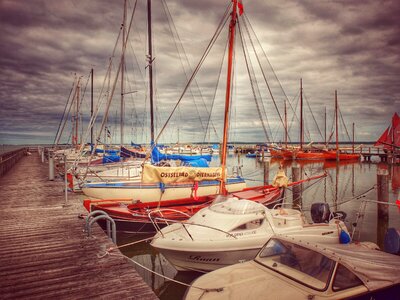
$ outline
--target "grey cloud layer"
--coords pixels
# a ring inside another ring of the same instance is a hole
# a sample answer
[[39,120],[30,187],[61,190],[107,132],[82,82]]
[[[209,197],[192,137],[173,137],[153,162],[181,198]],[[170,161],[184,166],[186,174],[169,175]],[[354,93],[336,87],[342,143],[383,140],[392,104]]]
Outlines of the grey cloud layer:
[[[356,122],[358,140],[375,140],[386,127],[394,111],[400,111],[400,44],[400,26],[398,20],[400,5],[397,1],[254,1],[244,1],[245,10],[289,99],[298,94],[299,78],[303,78],[305,93],[320,123],[324,106],[331,113],[333,106],[333,93],[337,88],[342,112],[349,125]],[[103,79],[108,60],[116,40],[122,17],[122,1],[66,1],[20,1],[2,0],[0,4],[0,81],[0,143],[41,143],[52,142],[75,74],[87,76],[91,67],[95,68],[97,94]],[[167,34],[169,30],[161,1],[153,1],[154,31],[160,33],[154,37],[157,72],[156,76],[158,121],[157,128],[161,127],[187,82],[176,54],[176,46]],[[176,0],[167,2],[192,68],[197,64],[229,1],[204,1]],[[237,73],[237,100],[234,108],[236,124],[231,126],[236,129],[235,139],[247,141],[265,141],[252,96],[244,73]],[[180,140],[197,141],[202,139],[204,132],[193,134],[201,128],[197,110],[201,115],[202,122],[206,123],[207,119],[201,103],[187,100],[180,108],[180,117],[176,116],[170,130],[175,131],[180,122]],[[198,82],[206,104],[210,106],[222,55],[221,51],[225,46],[223,39],[216,45],[219,51],[212,52],[199,77]],[[144,1],[138,1],[131,43],[143,75],[145,63],[144,59],[146,47]],[[132,89],[142,89],[144,84],[138,71],[134,71],[135,63],[131,48],[128,52],[131,62],[128,68]],[[273,132],[279,126],[275,110],[269,102],[267,109]],[[148,105],[141,101],[134,104],[141,120],[149,121],[142,114],[148,114]],[[220,129],[222,104],[218,103],[213,110],[213,122]],[[127,100],[127,117],[132,114],[134,100]],[[134,96],[136,100],[146,95],[145,91],[140,91]],[[220,80],[224,84],[226,79],[223,75]],[[130,1],[130,13],[134,2]],[[119,105],[115,104],[112,115]],[[223,99],[223,95],[218,93],[219,99]],[[110,126],[117,127],[114,121]],[[221,37],[226,38],[226,31]]]

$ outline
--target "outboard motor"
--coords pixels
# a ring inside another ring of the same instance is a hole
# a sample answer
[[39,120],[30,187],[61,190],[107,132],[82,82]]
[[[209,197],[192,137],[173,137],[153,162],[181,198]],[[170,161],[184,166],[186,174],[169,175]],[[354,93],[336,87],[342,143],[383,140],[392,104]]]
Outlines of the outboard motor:
[[384,251],[388,253],[399,255],[400,255],[400,231],[395,228],[389,228],[384,238]]
[[329,208],[329,204],[327,203],[313,203],[311,206],[311,217],[313,222],[316,223],[328,223],[331,217],[331,213]]

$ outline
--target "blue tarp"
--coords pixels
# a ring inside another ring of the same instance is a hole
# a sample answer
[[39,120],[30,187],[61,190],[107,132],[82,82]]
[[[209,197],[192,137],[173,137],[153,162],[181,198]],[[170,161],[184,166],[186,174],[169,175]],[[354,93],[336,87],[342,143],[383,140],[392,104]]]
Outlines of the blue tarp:
[[186,162],[187,165],[194,167],[209,167],[207,160],[203,158],[199,158],[201,159],[193,160]]
[[114,162],[119,162],[120,160],[120,156],[118,155],[108,155],[104,156],[102,161],[103,163],[104,164]]
[[157,147],[154,147],[151,154],[152,161],[153,163],[157,163],[163,160],[180,160],[184,162],[195,161],[200,159],[204,159],[206,161],[211,161],[212,155],[209,154],[205,155],[188,155],[168,154],[163,154],[159,151]]
[[106,153],[112,155],[118,155],[119,151],[118,150],[110,149],[102,150],[104,149],[97,149],[96,147],[95,153]]
[[143,147],[139,144],[133,143],[131,140],[131,146],[138,148],[139,148]]

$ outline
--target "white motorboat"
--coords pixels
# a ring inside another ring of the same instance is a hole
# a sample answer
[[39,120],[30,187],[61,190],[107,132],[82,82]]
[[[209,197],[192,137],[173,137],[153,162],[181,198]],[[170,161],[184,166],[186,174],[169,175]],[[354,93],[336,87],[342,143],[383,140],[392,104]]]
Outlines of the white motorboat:
[[185,300],[204,299],[316,299],[399,299],[400,285],[400,277],[398,273],[400,266],[400,260],[398,256],[380,251],[371,243],[364,243],[340,245],[325,245],[308,242],[286,236],[275,236],[269,240],[253,260],[241,264],[237,264],[211,272],[200,277],[192,283],[185,296]]
[[162,229],[157,233],[151,245],[164,255],[175,268],[180,271],[210,271],[233,264],[253,259],[259,250],[273,234],[285,234],[295,236],[309,241],[333,244],[338,243],[340,235],[349,237],[345,224],[337,219],[332,219],[326,223],[308,223],[303,213],[298,210],[282,207],[270,209],[259,203],[248,200],[239,200],[235,198],[228,198],[200,210],[186,222],[173,224]]

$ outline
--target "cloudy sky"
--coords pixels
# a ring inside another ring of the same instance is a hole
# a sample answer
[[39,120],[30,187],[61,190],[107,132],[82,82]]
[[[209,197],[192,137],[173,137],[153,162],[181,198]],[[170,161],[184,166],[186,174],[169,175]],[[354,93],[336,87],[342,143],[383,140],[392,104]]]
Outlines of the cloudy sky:
[[[298,111],[299,85],[300,77],[303,82],[305,120],[308,139],[319,141],[324,133],[324,116],[326,108],[328,136],[332,127],[334,100],[334,91],[337,90],[340,110],[350,136],[353,121],[356,129],[356,141],[375,141],[388,125],[394,112],[400,112],[400,3],[396,1],[358,0],[287,1],[275,0],[243,0],[245,13],[239,20],[240,28],[236,39],[234,84],[231,114],[231,140],[247,142],[282,141],[284,105],[286,99],[292,141],[298,141],[298,121],[291,109]],[[115,54],[111,58],[120,30],[123,13],[123,1],[89,0],[82,1],[74,0],[0,0],[0,144],[53,143],[73,82],[81,76],[81,96],[86,87],[86,92],[82,101],[81,114],[84,126],[89,114],[90,88],[87,84],[90,68],[94,69],[95,101],[99,106],[99,115],[95,131],[100,137],[99,128],[105,109],[106,96],[101,90],[112,90],[114,80],[116,85],[113,99],[109,111],[107,124],[114,142],[119,143],[119,81],[115,78],[120,60],[121,48],[119,39]],[[156,107],[156,135],[163,126],[216,30],[228,5],[229,0],[153,0],[153,29]],[[225,27],[221,32],[190,88],[160,138],[162,142],[216,141],[220,139],[226,77],[226,55],[227,31]],[[149,142],[149,110],[147,86],[147,71],[145,57],[147,49],[145,0],[138,0],[134,11],[135,1],[128,0],[127,23],[133,14],[133,20],[126,52],[125,117],[124,141]],[[63,132],[62,142],[71,140],[71,115]],[[273,93],[274,105],[265,83],[260,82],[262,70]],[[246,45],[250,49],[246,58],[251,70],[249,78],[243,53]],[[110,61],[112,70],[110,80],[105,77]],[[341,124],[342,133],[347,129]],[[262,67],[258,71],[257,60]]]

